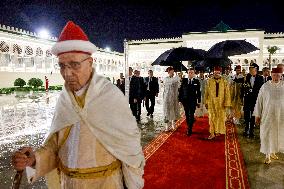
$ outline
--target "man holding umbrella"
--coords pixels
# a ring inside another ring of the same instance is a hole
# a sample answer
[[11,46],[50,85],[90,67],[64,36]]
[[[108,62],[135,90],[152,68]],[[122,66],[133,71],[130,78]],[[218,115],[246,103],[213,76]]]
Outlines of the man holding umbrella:
[[194,115],[197,105],[199,108],[201,100],[200,83],[198,79],[194,78],[195,74],[195,70],[191,67],[188,71],[188,78],[183,78],[179,92],[179,100],[182,104],[183,105],[187,123],[188,127],[187,135],[190,136],[192,133],[192,129],[194,121]]

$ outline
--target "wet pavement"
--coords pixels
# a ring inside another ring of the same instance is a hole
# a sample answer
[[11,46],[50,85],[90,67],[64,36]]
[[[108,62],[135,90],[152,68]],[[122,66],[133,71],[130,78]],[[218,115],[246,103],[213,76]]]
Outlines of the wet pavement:
[[[48,94],[42,93],[29,94],[21,93],[10,95],[4,95],[0,96],[0,189],[6,189],[10,188],[15,173],[10,164],[12,152],[23,146],[32,146],[35,148],[39,147],[43,142],[50,125],[59,92],[53,92]],[[256,129],[256,139],[248,139],[242,136],[243,125],[238,125],[238,135],[248,172],[249,182],[252,189],[284,189],[284,155],[279,153],[279,160],[274,161],[269,165],[265,165],[263,162],[265,156],[259,152],[260,143],[259,138],[259,128]],[[146,112],[145,107],[142,106],[142,116],[141,124],[138,125],[141,130],[142,138],[142,146],[144,146],[162,131],[164,127],[162,109],[162,100],[160,95],[156,102],[154,118],[152,119],[146,116]],[[38,181],[32,185],[27,184],[27,181],[24,175],[22,182],[22,188],[29,189],[47,189],[44,179]]]
[[[60,92],[52,92],[48,94],[42,93],[34,93],[28,94],[24,93],[20,93],[9,95],[4,95],[0,96],[0,189],[7,189],[11,187],[12,180],[16,172],[12,168],[10,163],[11,159],[11,154],[17,149],[24,146],[30,146],[37,148],[43,143],[50,126],[56,102]],[[163,120],[161,96],[156,99],[154,118],[152,119],[146,116],[146,111],[142,104],[141,123],[137,125],[141,130],[141,142],[143,147],[164,129]],[[22,180],[22,188],[33,188],[37,189],[40,188],[44,189],[46,188],[44,179],[38,181],[32,186],[28,184],[25,175]]]

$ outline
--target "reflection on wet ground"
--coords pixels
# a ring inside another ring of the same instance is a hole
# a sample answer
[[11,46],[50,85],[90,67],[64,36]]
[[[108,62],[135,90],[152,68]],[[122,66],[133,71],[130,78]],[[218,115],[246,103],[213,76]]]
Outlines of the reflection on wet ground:
[[[36,148],[42,144],[50,125],[56,102],[59,92],[48,93],[48,101],[47,99],[47,95],[42,93],[34,94],[29,94],[19,93],[16,95],[8,95],[0,96],[0,189],[6,189],[10,188],[15,172],[11,167],[10,163],[11,153],[15,150],[23,146],[32,146]],[[260,143],[259,138],[259,129],[256,127],[256,139],[248,139],[242,136],[243,126],[239,124],[238,129],[238,135],[248,172],[249,181],[251,189],[284,189],[284,155],[279,153],[279,160],[273,162],[269,165],[263,165],[264,155],[259,152]],[[142,116],[141,124],[138,125],[141,130],[142,136],[142,145],[144,146],[156,136],[164,129],[162,109],[162,99],[158,98],[156,102],[154,119],[149,119],[146,115],[145,107],[142,107]],[[22,188],[29,189],[45,189],[47,188],[43,179],[38,181],[32,185],[27,184],[27,180],[23,176],[22,184]]]
[[[10,95],[0,96],[0,188],[3,189],[10,188],[15,172],[11,167],[10,160],[12,152],[23,146],[32,146],[36,148],[42,144],[50,126],[57,99],[59,95],[59,91],[47,94],[43,93],[26,94],[24,93],[19,93],[16,95]],[[160,98],[157,98],[155,109],[154,118],[152,119],[146,116],[146,112],[145,107],[142,107],[141,123],[137,125],[141,130],[141,140],[143,146],[145,145],[161,132],[164,128],[163,127],[162,102]],[[32,186],[27,184],[25,176],[22,180],[22,188],[46,188],[44,179],[38,181]]]

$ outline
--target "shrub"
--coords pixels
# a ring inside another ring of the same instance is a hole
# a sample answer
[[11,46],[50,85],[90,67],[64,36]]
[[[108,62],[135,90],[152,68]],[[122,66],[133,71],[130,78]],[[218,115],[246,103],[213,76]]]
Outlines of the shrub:
[[33,87],[36,88],[37,88],[43,85],[43,81],[41,79],[37,78],[32,78],[28,81],[28,85]]
[[22,78],[17,78],[14,82],[14,86],[17,86],[22,87],[26,85],[25,79],[24,81]]

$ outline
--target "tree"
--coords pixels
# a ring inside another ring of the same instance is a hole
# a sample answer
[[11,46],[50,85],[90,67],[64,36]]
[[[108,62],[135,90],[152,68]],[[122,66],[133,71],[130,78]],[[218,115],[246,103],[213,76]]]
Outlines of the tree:
[[14,86],[17,86],[22,87],[26,85],[25,79],[24,81],[22,78],[17,78],[14,82]]
[[267,49],[269,53],[269,70],[271,70],[271,56],[276,53],[277,50],[280,50],[280,48],[276,46],[270,46],[272,47],[268,46]]
[[41,79],[37,78],[32,78],[28,81],[28,85],[34,87],[35,88],[39,87],[43,85],[43,81]]

